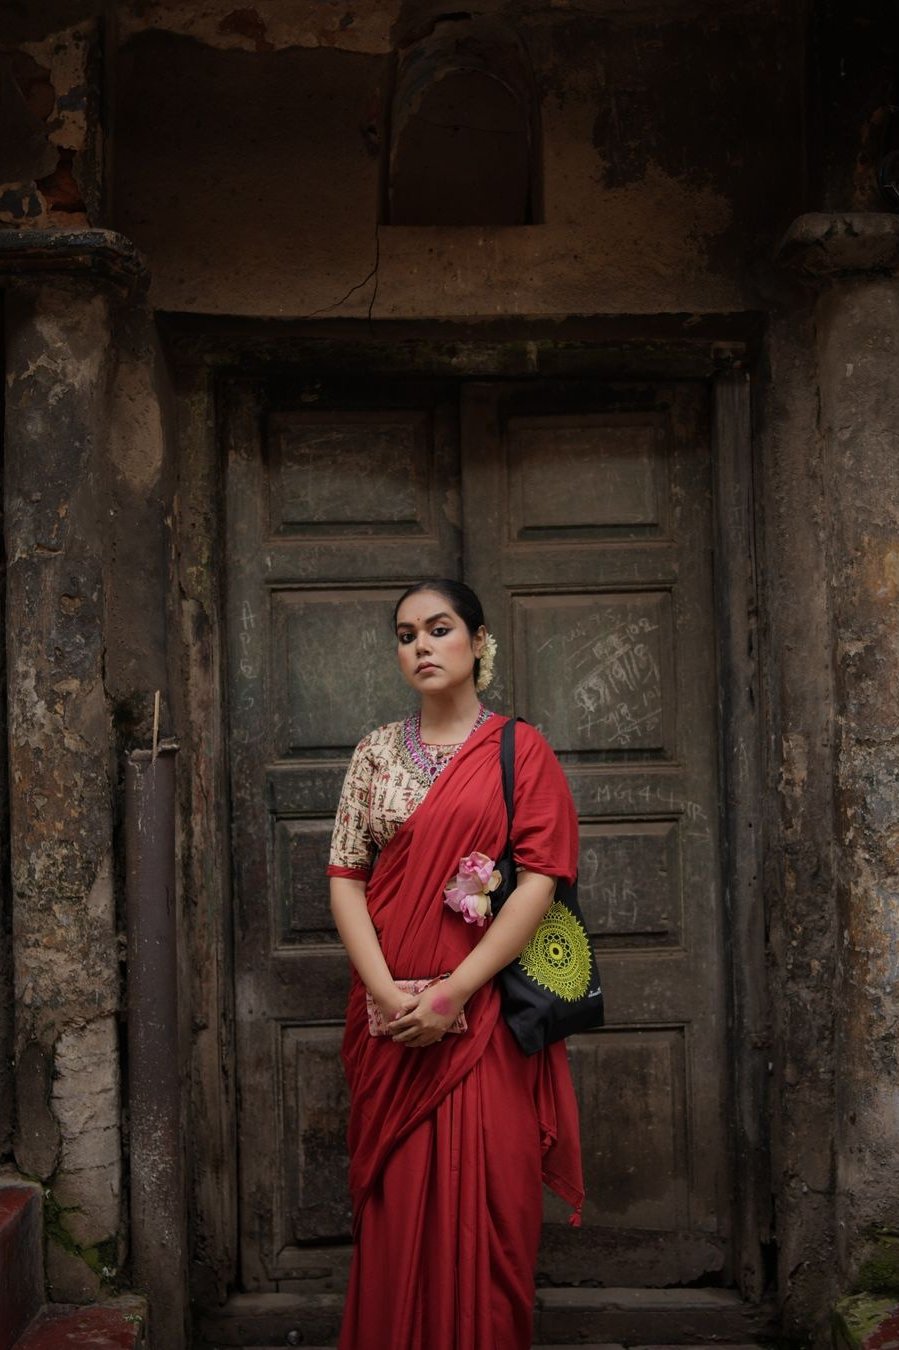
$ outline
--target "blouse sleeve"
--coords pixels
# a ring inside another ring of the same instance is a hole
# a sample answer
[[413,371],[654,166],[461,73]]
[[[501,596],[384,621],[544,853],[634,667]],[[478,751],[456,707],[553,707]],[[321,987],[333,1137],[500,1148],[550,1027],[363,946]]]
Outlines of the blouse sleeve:
[[572,795],[559,761],[543,736],[531,725],[519,722],[516,727],[515,782],[512,831],[513,860],[517,865],[527,870],[571,881],[575,879],[578,868],[578,823]]
[[368,880],[376,851],[369,827],[370,795],[374,765],[369,749],[370,737],[365,737],[356,747],[346,773],[336,814],[327,873],[328,877],[343,877],[362,880]]

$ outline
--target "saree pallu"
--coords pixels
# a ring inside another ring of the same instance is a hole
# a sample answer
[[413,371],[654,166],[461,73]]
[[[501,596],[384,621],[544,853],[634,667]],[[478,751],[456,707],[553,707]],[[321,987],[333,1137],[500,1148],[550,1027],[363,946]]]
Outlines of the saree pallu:
[[[340,1343],[341,1350],[524,1350],[530,1346],[534,1272],[541,1222],[543,1180],[579,1212],[583,1197],[577,1113],[564,1044],[557,1044],[535,1056],[524,1057],[499,1014],[499,996],[492,981],[467,1003],[468,1032],[419,1050],[368,1035],[364,986],[353,975],[342,1054],[351,1094],[349,1141],[355,1248]],[[468,739],[421,803],[383,849],[366,889],[368,907],[388,966],[396,979],[430,976],[455,969],[482,934],[443,904],[443,890],[464,855],[477,850],[496,858],[505,843],[506,823],[499,764],[499,736],[505,718],[495,717]],[[517,738],[514,855],[519,867],[573,879],[577,863],[577,824],[571,796],[558,762],[539,732],[522,724]]]

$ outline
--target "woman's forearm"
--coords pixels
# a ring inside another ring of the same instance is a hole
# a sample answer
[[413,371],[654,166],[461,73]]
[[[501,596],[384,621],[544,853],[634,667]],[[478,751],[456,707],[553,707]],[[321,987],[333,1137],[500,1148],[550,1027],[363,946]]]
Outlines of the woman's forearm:
[[351,962],[360,978],[375,1000],[379,1001],[393,986],[393,978],[383,955],[366,903],[365,882],[349,878],[331,877],[330,882],[330,896],[331,910],[339,935]]
[[555,889],[555,880],[540,873],[520,873],[516,889],[512,892],[478,944],[459,965],[442,988],[463,1003],[502,968],[519,955],[533,936],[551,904]]

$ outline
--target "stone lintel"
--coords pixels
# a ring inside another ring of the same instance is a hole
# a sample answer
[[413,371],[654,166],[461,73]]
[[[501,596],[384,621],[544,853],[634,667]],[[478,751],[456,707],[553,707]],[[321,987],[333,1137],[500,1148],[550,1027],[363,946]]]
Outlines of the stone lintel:
[[788,228],[777,249],[777,260],[794,270],[799,276],[811,280],[821,280],[851,276],[855,274],[889,274],[899,271],[899,215],[883,212],[852,212],[834,213],[814,212],[798,216]]
[[83,276],[111,283],[127,294],[148,285],[149,275],[145,260],[132,243],[123,235],[110,230],[87,228],[75,230],[24,229],[0,229],[0,286],[18,280]]

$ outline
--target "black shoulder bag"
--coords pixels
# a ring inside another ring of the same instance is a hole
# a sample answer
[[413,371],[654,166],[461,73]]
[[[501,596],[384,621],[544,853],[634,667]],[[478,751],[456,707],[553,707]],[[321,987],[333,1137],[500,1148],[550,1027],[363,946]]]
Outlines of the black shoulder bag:
[[[568,1035],[603,1025],[604,1008],[598,968],[577,898],[577,881],[569,884],[561,878],[557,880],[553,904],[521,955],[498,973],[503,1015],[521,1049],[529,1055]],[[494,915],[516,886],[516,870],[512,854],[512,833],[515,763],[515,720],[510,719],[503,728],[501,740],[501,767],[508,822],[506,849],[496,864],[503,880],[492,897]]]

